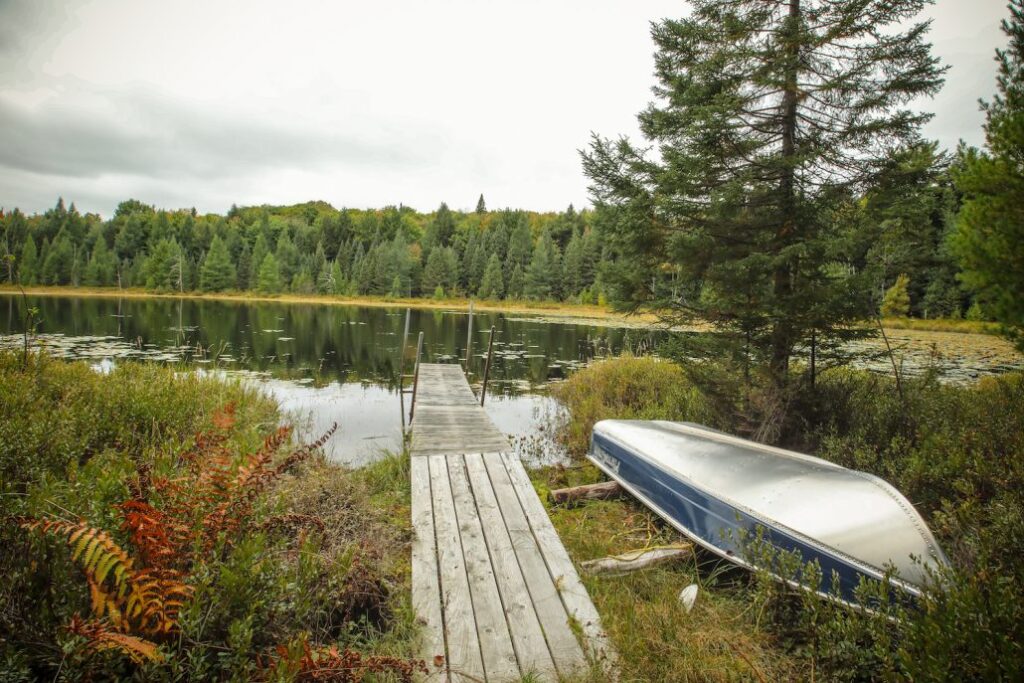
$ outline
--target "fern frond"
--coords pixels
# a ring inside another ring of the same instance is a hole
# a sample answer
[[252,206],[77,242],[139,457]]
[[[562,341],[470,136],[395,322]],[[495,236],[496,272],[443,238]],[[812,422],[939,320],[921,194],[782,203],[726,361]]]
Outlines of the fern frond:
[[66,628],[70,632],[87,640],[85,646],[89,651],[96,652],[111,650],[119,651],[127,655],[134,661],[140,664],[147,662],[160,662],[164,659],[156,644],[147,640],[112,630],[104,623],[96,620],[86,621],[76,614],[72,618]]
[[[111,602],[116,605],[119,596],[123,596],[127,589],[127,583],[132,573],[134,564],[132,559],[105,531],[89,525],[83,520],[72,522],[56,519],[33,519],[22,521],[22,527],[33,531],[37,530],[63,539],[72,550],[72,560],[79,564],[90,583],[94,608],[99,607],[98,617],[106,613]],[[113,585],[114,593],[104,589],[103,584],[108,577]]]

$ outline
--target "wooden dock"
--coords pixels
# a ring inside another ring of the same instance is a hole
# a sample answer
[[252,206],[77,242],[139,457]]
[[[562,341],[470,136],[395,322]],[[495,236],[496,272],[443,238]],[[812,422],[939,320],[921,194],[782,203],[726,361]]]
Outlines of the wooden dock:
[[535,680],[550,681],[586,672],[592,666],[610,667],[614,656],[600,625],[599,617],[522,466],[506,439],[494,426],[480,405],[458,365],[420,364],[412,426],[412,517],[414,532],[412,555],[413,606],[423,629],[422,655],[429,664],[444,661],[430,680],[507,682],[532,674]]

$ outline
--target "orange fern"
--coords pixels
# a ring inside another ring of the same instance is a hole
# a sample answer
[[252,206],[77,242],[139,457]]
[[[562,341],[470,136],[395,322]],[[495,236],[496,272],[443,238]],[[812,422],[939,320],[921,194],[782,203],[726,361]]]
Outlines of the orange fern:
[[[231,403],[215,413],[211,430],[197,433],[191,447],[179,456],[180,478],[152,477],[149,464],[137,462],[138,477],[129,483],[130,499],[116,506],[122,517],[121,527],[134,550],[134,558],[105,531],[89,525],[85,520],[21,519],[22,527],[62,539],[71,550],[71,558],[83,571],[89,591],[92,619],[87,621],[76,615],[66,628],[84,639],[90,651],[117,650],[137,661],[160,661],[161,656],[153,640],[165,640],[179,629],[179,614],[194,592],[187,581],[199,554],[211,551],[222,538],[228,547],[252,522],[252,510],[258,496],[286,472],[320,448],[337,428],[336,424],[314,443],[298,448],[275,464],[275,457],[291,435],[290,427],[281,427],[266,438],[259,451],[240,458],[233,453],[227,441],[235,424],[235,407]],[[269,520],[261,528],[276,529],[311,527],[323,528],[322,520],[294,514]]]
[[179,580],[175,570],[136,569],[133,560],[105,531],[88,525],[85,521],[71,522],[56,519],[23,521],[22,526],[30,530],[37,530],[63,539],[72,550],[72,560],[78,563],[86,576],[93,616],[99,619],[106,618],[117,629],[123,632],[134,631],[148,635],[165,635],[177,630],[179,611],[192,591],[191,587]]
[[124,653],[137,663],[141,664],[148,661],[155,662],[163,662],[163,656],[160,652],[157,644],[147,640],[119,632],[111,629],[103,622],[95,620],[87,621],[75,614],[66,627],[66,631],[85,639],[84,649],[91,652],[100,652],[108,650],[114,650]]
[[284,665],[290,678],[301,683],[358,683],[375,674],[390,673],[403,682],[410,682],[417,673],[425,675],[430,673],[425,663],[421,660],[404,659],[385,655],[366,655],[347,648],[340,650],[335,646],[312,648],[305,636],[287,646],[278,646],[275,664],[278,668]]

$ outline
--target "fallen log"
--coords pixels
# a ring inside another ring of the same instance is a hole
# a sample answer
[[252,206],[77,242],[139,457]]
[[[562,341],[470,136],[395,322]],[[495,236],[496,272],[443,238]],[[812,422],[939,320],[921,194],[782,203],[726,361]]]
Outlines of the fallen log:
[[549,500],[554,504],[562,504],[566,505],[585,500],[603,500],[618,497],[624,494],[622,487],[615,481],[598,483],[549,491]]
[[622,574],[647,568],[691,556],[693,549],[691,544],[681,544],[681,545],[658,547],[633,551],[619,555],[581,562],[581,566],[584,571],[593,574]]

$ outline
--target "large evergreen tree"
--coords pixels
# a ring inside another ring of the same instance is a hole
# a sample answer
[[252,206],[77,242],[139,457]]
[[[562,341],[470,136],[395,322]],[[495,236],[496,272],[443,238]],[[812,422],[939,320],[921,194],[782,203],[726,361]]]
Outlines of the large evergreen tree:
[[220,291],[234,287],[236,283],[236,273],[226,246],[219,236],[215,236],[212,241],[203,263],[200,275],[200,286],[203,291]]
[[583,159],[596,205],[611,214],[608,233],[619,262],[606,273],[621,305],[666,310],[675,324],[705,320],[717,330],[715,351],[745,363],[765,361],[776,388],[786,384],[790,359],[797,347],[817,342],[836,343],[856,333],[849,325],[872,313],[873,301],[837,236],[836,207],[870,188],[894,147],[917,140],[919,128],[930,116],[907,109],[909,101],[938,91],[942,72],[926,41],[927,23],[912,23],[928,0],[693,0],[690,18],[664,21],[653,28],[658,100],[639,116],[642,133],[658,150],[654,158],[626,141],[596,138]]
[[18,276],[21,285],[30,285],[36,283],[38,276],[38,257],[35,242],[31,235],[25,237],[25,242],[21,252],[21,259],[18,265]]
[[176,290],[181,289],[182,265],[183,255],[178,244],[173,239],[162,239],[154,245],[149,255],[144,261],[141,274],[147,288],[163,291]]
[[557,246],[549,233],[545,232],[538,241],[529,266],[525,275],[525,295],[530,298],[543,300],[557,297],[561,279],[560,264],[560,256]]
[[277,262],[273,252],[268,252],[261,263],[258,273],[256,284],[256,288],[259,293],[266,294],[276,294],[280,292],[282,288],[282,284],[281,277]]
[[105,239],[100,238],[95,243],[84,273],[84,283],[88,286],[108,286],[114,283],[116,272],[116,264],[113,256],[106,243]]
[[489,259],[478,291],[478,296],[482,299],[500,299],[503,297],[505,288],[503,279],[502,266],[497,254],[492,254]]
[[999,64],[998,95],[986,106],[986,150],[962,150],[960,164],[954,173],[957,186],[964,196],[953,245],[961,263],[963,282],[976,292],[986,312],[1004,325],[1004,329],[1020,349],[1024,350],[1024,168],[1021,163],[1024,158],[1024,0],[1010,0],[1011,18],[1003,23],[1003,29],[1009,38],[1009,48],[997,52]]
[[66,285],[71,283],[75,257],[75,249],[68,234],[62,228],[54,240],[42,262],[41,273],[38,280],[44,284]]

